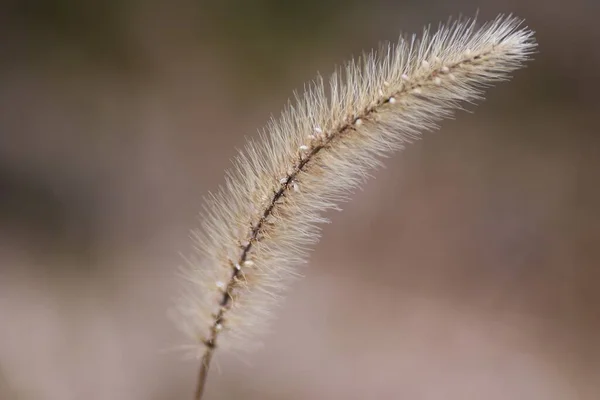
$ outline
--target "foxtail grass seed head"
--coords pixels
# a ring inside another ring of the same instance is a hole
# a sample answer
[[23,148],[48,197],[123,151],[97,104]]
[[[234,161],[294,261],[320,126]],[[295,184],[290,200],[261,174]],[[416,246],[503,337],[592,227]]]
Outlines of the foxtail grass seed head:
[[421,38],[401,38],[397,44],[387,44],[334,72],[327,83],[319,77],[283,111],[278,120],[272,119],[256,139],[250,140],[236,158],[233,167],[226,175],[224,186],[206,199],[201,230],[194,233],[195,245],[203,257],[202,263],[192,263],[185,269],[189,284],[178,305],[180,326],[196,344],[203,359],[199,388],[200,398],[210,359],[216,347],[246,349],[255,343],[290,280],[297,275],[296,268],[307,260],[307,249],[318,241],[324,211],[338,207],[381,161],[382,157],[417,139],[423,132],[436,128],[439,121],[449,116],[464,103],[482,99],[484,89],[496,82],[509,79],[511,73],[529,59],[536,47],[532,31],[522,25],[522,21],[511,16],[501,16],[478,28],[473,20],[464,20],[440,27],[435,33],[425,29]]

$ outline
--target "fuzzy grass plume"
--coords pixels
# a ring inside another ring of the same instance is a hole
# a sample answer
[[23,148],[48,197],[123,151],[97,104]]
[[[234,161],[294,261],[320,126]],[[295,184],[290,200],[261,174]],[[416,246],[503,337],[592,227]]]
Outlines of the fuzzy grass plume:
[[271,120],[256,140],[251,140],[235,159],[233,169],[227,172],[225,184],[205,202],[202,228],[193,235],[202,258],[200,262],[190,262],[185,274],[189,283],[179,305],[178,323],[192,339],[202,361],[196,398],[201,399],[211,359],[217,347],[246,348],[266,326],[266,321],[299,264],[306,262],[308,248],[318,241],[324,211],[337,208],[380,162],[383,157],[418,138],[422,132],[436,128],[439,120],[450,116],[465,103],[482,99],[483,89],[498,81],[507,80],[511,72],[521,67],[534,51],[536,46],[532,31],[522,26],[522,21],[511,16],[502,16],[478,28],[474,20],[465,20],[441,25],[435,34],[426,29],[421,37],[401,38],[398,44],[383,45],[379,51],[366,54],[357,61],[351,61],[331,76],[327,85],[320,76],[285,109],[279,119]]

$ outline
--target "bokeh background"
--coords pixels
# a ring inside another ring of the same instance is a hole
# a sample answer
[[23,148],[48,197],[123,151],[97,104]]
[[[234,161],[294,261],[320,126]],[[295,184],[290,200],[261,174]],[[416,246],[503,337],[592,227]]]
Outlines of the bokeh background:
[[331,213],[323,238],[280,310],[261,351],[248,354],[220,354],[211,372],[206,399],[528,399],[600,399],[600,137],[598,128],[600,81],[600,6],[596,0],[536,0],[276,1],[4,0],[0,8],[0,400],[135,400],[192,399],[198,363],[168,349],[185,342],[166,315],[178,292],[177,268],[190,248],[188,229],[196,227],[202,196],[222,183],[223,172],[247,135],[254,135],[304,82],[383,40],[396,40],[400,31],[413,32],[462,13],[488,20],[500,12],[516,12],[537,32],[540,54],[508,84],[494,88],[473,115],[464,112],[390,160],[340,213]]

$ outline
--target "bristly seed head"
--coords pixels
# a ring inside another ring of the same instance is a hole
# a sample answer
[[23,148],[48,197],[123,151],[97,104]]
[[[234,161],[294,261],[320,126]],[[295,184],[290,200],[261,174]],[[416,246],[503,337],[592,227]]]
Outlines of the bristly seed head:
[[235,161],[235,166],[227,176],[225,185],[207,201],[202,231],[196,236],[196,246],[205,258],[202,267],[193,264],[188,273],[191,289],[181,301],[181,326],[195,342],[241,349],[246,349],[262,329],[270,307],[278,302],[290,279],[297,275],[295,268],[307,259],[309,246],[319,241],[318,223],[324,221],[323,213],[344,201],[382,157],[414,140],[419,133],[429,130],[463,104],[481,99],[484,88],[507,78],[529,58],[536,47],[531,30],[520,27],[521,21],[512,17],[500,17],[479,29],[470,21],[459,21],[434,34],[427,33],[421,41],[404,40],[377,53],[367,54],[365,59],[348,63],[346,68],[332,76],[329,86],[319,78],[299,97],[298,104],[288,106],[278,120],[271,121],[258,140],[251,140]]

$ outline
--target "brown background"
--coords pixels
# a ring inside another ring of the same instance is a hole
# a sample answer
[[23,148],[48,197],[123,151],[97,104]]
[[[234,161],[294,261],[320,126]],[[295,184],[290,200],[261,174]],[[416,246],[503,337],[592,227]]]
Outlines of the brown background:
[[182,354],[167,350],[185,341],[166,316],[179,287],[175,269],[189,250],[188,229],[196,226],[202,196],[219,185],[236,149],[282,107],[295,88],[381,40],[395,40],[400,30],[412,32],[461,12],[488,20],[500,12],[516,12],[536,31],[541,53],[509,83],[495,88],[474,115],[464,113],[396,156],[332,219],[303,274],[280,309],[262,350],[249,354],[221,354],[211,372],[206,399],[600,399],[600,135],[598,131],[600,78],[600,7],[595,0],[375,1],[122,1],[4,0],[0,12],[0,399],[80,400],[191,399],[198,361],[181,361]]

